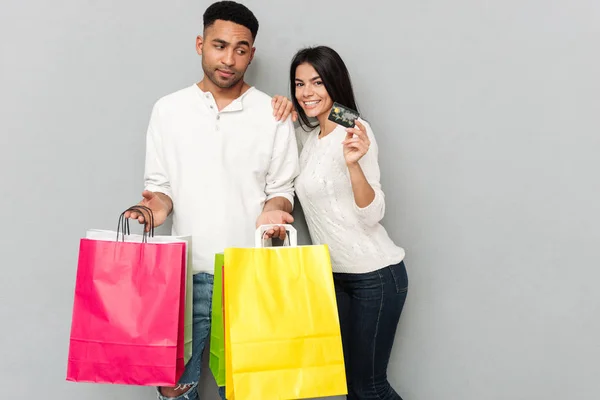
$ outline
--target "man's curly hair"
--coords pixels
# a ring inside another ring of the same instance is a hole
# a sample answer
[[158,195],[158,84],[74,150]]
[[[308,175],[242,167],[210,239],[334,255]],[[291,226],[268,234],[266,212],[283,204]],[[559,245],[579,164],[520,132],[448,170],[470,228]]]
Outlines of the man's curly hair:
[[203,16],[204,29],[208,28],[217,20],[229,21],[244,26],[250,30],[254,41],[258,31],[259,25],[258,21],[252,12],[245,6],[233,1],[220,1],[213,4],[207,8]]

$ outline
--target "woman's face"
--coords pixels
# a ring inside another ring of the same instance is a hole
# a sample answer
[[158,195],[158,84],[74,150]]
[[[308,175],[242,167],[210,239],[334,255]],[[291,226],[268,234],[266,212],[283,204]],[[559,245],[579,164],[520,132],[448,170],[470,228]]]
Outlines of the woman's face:
[[303,63],[296,68],[295,77],[295,96],[298,102],[308,117],[318,117],[324,114],[328,114],[333,106],[333,102],[328,93],[319,75],[312,65],[308,63]]

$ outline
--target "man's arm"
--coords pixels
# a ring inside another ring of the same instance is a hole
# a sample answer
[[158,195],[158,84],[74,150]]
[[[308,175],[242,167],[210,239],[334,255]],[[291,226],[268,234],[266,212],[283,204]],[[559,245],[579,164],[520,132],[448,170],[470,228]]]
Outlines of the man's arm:
[[171,214],[173,210],[173,203],[171,198],[167,195],[163,193],[159,192],[154,192],[161,200],[166,206],[167,214],[167,216]]
[[[286,121],[279,123],[275,135],[273,151],[271,162],[266,177],[265,193],[267,197],[263,210],[256,223],[257,227],[261,225],[270,224],[288,224],[293,222],[293,218],[290,213],[292,213],[294,197],[294,181],[299,172],[297,143],[295,137],[292,121],[290,117]],[[281,238],[285,238],[285,230],[282,226],[277,229],[272,229],[266,232],[268,236],[277,236]]]
[[[145,181],[145,189],[142,194],[142,199],[138,204],[143,205],[151,209],[154,217],[154,226],[159,226],[164,223],[173,210],[173,205],[170,181],[165,167],[164,152],[162,141],[160,122],[160,114],[158,105],[154,105],[148,128],[146,138],[146,150],[145,171],[144,175]],[[138,210],[124,214],[126,218],[136,219],[141,223],[145,223],[148,217]],[[146,225],[146,230],[149,230],[150,226]]]
[[263,212],[274,211],[278,210],[283,211],[287,213],[291,213],[293,209],[293,205],[287,198],[283,197],[274,197],[266,202],[263,208]]

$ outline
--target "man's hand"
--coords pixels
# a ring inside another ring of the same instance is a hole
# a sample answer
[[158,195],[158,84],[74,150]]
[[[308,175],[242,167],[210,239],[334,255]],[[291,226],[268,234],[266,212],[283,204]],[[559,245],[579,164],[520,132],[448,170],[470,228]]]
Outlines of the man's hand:
[[[291,214],[281,210],[273,210],[269,211],[263,211],[258,218],[256,222],[257,229],[260,225],[280,224],[289,224],[293,223],[294,219]],[[277,237],[283,240],[286,238],[286,232],[285,227],[281,226],[276,226],[266,231],[265,234],[268,238]]]
[[[169,196],[162,193],[152,192],[146,190],[142,193],[143,199],[137,204],[145,206],[151,209],[154,217],[154,227],[162,225],[166,220],[172,209],[172,202]],[[145,224],[145,222],[150,220],[149,216],[141,210],[127,211],[124,216],[131,219],[137,219],[140,224]],[[148,223],[145,227],[146,232],[151,229]]]
[[293,102],[284,96],[277,95],[272,98],[273,115],[276,117],[276,121],[286,120],[289,115],[292,114],[292,120],[295,122],[298,118],[298,114],[294,109]]

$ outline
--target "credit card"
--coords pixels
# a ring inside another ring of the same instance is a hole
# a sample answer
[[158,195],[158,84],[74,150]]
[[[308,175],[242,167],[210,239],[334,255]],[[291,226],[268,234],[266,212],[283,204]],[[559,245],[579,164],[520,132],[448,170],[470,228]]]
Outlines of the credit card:
[[328,117],[329,120],[347,128],[354,127],[355,121],[359,116],[358,112],[350,108],[344,106],[338,103],[334,102],[333,106],[330,113]]

